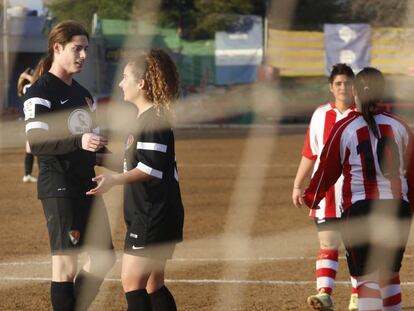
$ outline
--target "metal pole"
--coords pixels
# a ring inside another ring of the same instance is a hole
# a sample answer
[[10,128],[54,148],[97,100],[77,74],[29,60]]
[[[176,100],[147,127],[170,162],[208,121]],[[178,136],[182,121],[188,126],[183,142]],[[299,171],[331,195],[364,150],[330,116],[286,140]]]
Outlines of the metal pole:
[[7,0],[3,0],[3,66],[4,74],[3,72],[4,86],[4,97],[3,108],[7,107],[8,106],[8,102],[9,80],[9,70],[8,39],[8,32],[7,11]]
[[263,58],[262,62],[263,64],[267,64],[267,58],[266,60],[267,55],[268,37],[268,23],[269,5],[269,1],[266,1],[265,4],[265,8],[263,34]]

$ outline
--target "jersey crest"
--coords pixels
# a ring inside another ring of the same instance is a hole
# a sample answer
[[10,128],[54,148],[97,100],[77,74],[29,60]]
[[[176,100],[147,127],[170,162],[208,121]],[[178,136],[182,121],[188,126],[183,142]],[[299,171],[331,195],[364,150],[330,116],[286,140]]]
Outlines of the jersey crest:
[[24,104],[24,110],[25,120],[28,120],[32,118],[35,118],[35,105],[29,100],[27,100]]
[[85,100],[88,106],[92,113],[93,112],[96,110],[96,105],[94,101],[90,98],[89,97],[85,97]]
[[75,109],[69,116],[68,121],[68,125],[69,131],[73,134],[81,134],[86,133],[91,131],[92,124],[92,120],[88,112],[83,109]]
[[130,134],[127,139],[125,143],[124,149],[127,150],[131,147],[134,142],[134,136],[131,134]]

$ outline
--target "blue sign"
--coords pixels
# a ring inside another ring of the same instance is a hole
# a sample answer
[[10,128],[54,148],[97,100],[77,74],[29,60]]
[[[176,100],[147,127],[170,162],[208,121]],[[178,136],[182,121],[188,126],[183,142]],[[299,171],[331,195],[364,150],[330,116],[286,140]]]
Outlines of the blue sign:
[[326,72],[329,76],[333,66],[338,63],[344,63],[348,65],[356,72],[370,65],[371,55],[370,45],[371,29],[368,24],[324,24],[324,31],[325,53]]
[[228,85],[244,83],[251,83],[256,81],[256,75],[257,67],[262,63],[263,51],[262,18],[257,16],[241,16],[237,22],[233,26],[231,30],[224,32],[216,32],[215,37],[215,41],[216,45],[215,50],[216,80],[216,85]]

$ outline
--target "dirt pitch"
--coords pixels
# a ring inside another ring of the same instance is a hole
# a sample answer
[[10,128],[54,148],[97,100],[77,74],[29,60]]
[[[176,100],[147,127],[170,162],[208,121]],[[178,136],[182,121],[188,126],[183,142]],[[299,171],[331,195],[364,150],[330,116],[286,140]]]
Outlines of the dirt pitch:
[[[179,310],[197,311],[218,310],[309,310],[305,303],[306,297],[314,292],[314,260],[318,249],[315,229],[305,209],[299,210],[292,206],[290,197],[293,179],[300,156],[300,150],[304,136],[303,129],[296,134],[276,133],[270,130],[256,130],[254,135],[249,136],[247,130],[200,130],[177,130],[177,156],[183,199],[186,211],[185,228],[185,241],[178,246],[173,259],[168,263],[166,272],[167,284],[175,296]],[[22,184],[23,160],[23,148],[11,144],[0,152],[0,250],[0,310],[50,310],[49,297],[50,259],[45,221],[40,203],[36,198],[35,184]],[[119,260],[108,277],[90,310],[125,310],[126,306],[119,279],[120,265]],[[115,246],[120,255],[124,231],[120,201],[121,195],[120,188],[112,191],[105,197],[111,219]],[[414,310],[413,234],[411,236],[402,271],[404,310]],[[346,310],[350,291],[345,262],[342,257],[337,278],[338,282],[333,296],[336,310]]]

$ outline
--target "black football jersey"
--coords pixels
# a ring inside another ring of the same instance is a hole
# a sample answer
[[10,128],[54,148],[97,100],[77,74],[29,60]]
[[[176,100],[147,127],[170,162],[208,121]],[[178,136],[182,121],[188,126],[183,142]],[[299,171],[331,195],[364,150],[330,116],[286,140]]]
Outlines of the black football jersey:
[[131,236],[137,238],[136,245],[146,245],[170,241],[182,241],[182,236],[184,212],[181,198],[178,175],[175,158],[174,134],[168,121],[162,116],[158,115],[154,107],[152,107],[140,115],[136,121],[136,129],[128,137],[125,143],[124,171],[138,169],[154,177],[150,181],[127,184],[124,189],[124,213],[127,226],[135,228],[140,232],[130,232]]
[[88,91],[74,80],[68,85],[49,72],[39,78],[27,91],[24,98],[24,111],[26,126],[26,134],[33,154],[38,156],[39,167],[38,190],[39,199],[54,197],[77,197],[84,195],[86,191],[94,187],[94,183],[90,179],[94,177],[95,153],[83,150],[81,139],[83,134],[89,132],[100,133],[96,123],[96,104]]

